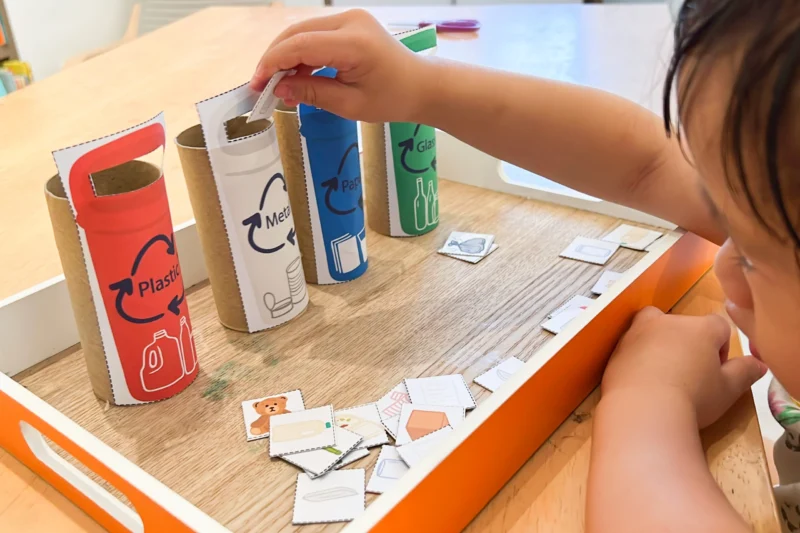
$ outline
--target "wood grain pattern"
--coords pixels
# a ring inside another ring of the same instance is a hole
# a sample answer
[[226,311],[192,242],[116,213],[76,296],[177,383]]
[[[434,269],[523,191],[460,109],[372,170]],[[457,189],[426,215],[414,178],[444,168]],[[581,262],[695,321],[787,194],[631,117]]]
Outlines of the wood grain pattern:
[[[17,376],[20,382],[232,530],[252,531],[268,523],[288,529],[297,468],[267,457],[265,441],[246,443],[240,401],[301,388],[308,407],[333,403],[338,409],[376,400],[403,378],[461,372],[468,382],[509,354],[525,360],[552,337],[538,326],[547,313],[576,293],[588,295],[603,267],[557,258],[575,235],[602,236],[620,222],[613,218],[540,203],[441,180],[441,226],[429,234],[415,239],[391,239],[369,231],[371,266],[362,278],[348,284],[309,287],[311,302],[305,314],[273,331],[249,335],[227,330],[219,324],[207,283],[187,295],[202,371],[192,387],[168,401],[140,407],[107,409],[90,394],[79,349]],[[472,265],[435,253],[451,230],[463,229],[495,234],[500,248],[479,264]],[[621,249],[606,267],[623,271],[644,255]],[[475,385],[470,386],[479,404],[489,393]],[[359,463],[370,465],[377,453]]]
[[[473,521],[465,531],[469,533],[537,532],[580,533],[584,530],[584,507],[591,446],[592,416],[600,397],[598,388],[577,408],[573,414],[530,459]],[[702,439],[711,472],[732,505],[756,533],[777,533],[780,528],[774,504],[760,432],[751,395],[747,393],[716,423],[702,432]],[[686,315],[723,314],[724,296],[714,275],[709,273],[673,309],[674,313]],[[731,336],[731,356],[743,354],[736,333]]]

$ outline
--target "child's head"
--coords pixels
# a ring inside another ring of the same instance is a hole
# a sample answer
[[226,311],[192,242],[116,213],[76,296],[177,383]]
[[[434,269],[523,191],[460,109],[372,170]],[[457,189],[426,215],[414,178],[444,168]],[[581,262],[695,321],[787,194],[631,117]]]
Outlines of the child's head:
[[800,397],[800,238],[800,0],[687,0],[680,13],[676,31],[675,53],[668,76],[664,101],[665,121],[670,130],[670,93],[675,86],[683,140],[699,173],[702,192],[730,234],[719,254],[714,268],[729,301],[730,315],[757,348],[759,354],[794,398]]

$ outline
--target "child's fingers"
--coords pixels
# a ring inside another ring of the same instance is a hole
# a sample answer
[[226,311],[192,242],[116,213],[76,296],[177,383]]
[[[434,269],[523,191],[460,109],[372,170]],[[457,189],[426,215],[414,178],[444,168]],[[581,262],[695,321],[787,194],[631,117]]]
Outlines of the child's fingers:
[[285,101],[289,105],[295,105],[301,103],[321,108],[347,118],[353,114],[358,98],[356,90],[334,79],[314,76],[292,76],[283,79],[275,88],[274,94]]
[[257,90],[262,90],[270,78],[278,71],[292,69],[300,65],[305,65],[316,68],[327,66],[339,69],[351,67],[355,62],[355,58],[358,48],[352,36],[343,35],[338,32],[320,31],[295,35],[285,40],[266,52],[260,63],[251,81],[251,87]]
[[757,359],[751,356],[744,357],[738,357],[728,360],[722,365],[721,370],[726,389],[729,394],[729,399],[731,403],[737,399],[767,372],[767,367]]

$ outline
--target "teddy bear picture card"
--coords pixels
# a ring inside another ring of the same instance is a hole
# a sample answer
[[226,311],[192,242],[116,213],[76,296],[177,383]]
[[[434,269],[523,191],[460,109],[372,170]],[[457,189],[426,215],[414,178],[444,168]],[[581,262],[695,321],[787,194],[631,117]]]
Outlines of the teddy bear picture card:
[[244,418],[247,440],[252,441],[268,437],[270,429],[270,420],[272,416],[305,410],[302,394],[300,390],[294,390],[289,392],[257,399],[246,400],[241,404]]

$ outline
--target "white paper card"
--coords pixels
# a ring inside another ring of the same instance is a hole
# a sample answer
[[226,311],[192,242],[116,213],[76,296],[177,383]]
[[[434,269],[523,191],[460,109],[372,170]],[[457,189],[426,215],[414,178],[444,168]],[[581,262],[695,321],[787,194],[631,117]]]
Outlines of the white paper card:
[[243,401],[241,404],[248,442],[269,436],[270,418],[274,415],[303,411],[305,407],[300,389],[268,397]]
[[585,310],[596,300],[585,296],[579,295],[575,295],[548,315],[548,318],[552,318],[557,315],[567,310],[578,309]]
[[608,261],[619,248],[618,244],[606,241],[581,237],[577,237],[573,241],[560,255],[562,257],[602,265]]
[[445,254],[451,254],[482,257],[488,254],[492,246],[494,239],[494,235],[473,233],[457,232],[452,232],[439,252]]
[[314,479],[303,473],[298,475],[297,482],[292,523],[296,525],[303,524],[343,522],[354,520],[365,510],[365,469],[349,469],[330,472],[324,476]]
[[591,292],[597,295],[601,295],[609,288],[618,280],[624,275],[618,272],[610,271],[604,271],[598,280],[595,284],[591,289]]
[[436,447],[440,442],[444,438],[454,430],[450,427],[445,427],[422,438],[397,448],[398,453],[403,461],[411,468],[423,460],[426,455]]
[[663,235],[663,233],[638,227],[623,224],[602,238],[602,240],[619,244],[623,247],[636,250],[643,251],[652,243]]
[[474,379],[475,383],[487,389],[492,392],[496,391],[503,383],[524,366],[524,362],[514,357],[509,357],[499,364],[480,375]]
[[560,333],[571,321],[584,311],[584,309],[577,308],[573,308],[560,313],[554,316],[541,324],[542,328],[551,333],[556,334]]
[[376,403],[371,403],[355,407],[335,411],[335,421],[338,426],[361,435],[364,439],[359,446],[367,448],[388,443],[389,439],[383,426]]
[[344,467],[361,459],[370,455],[369,450],[365,448],[357,447],[350,452],[335,465],[334,468],[337,469]]
[[406,387],[405,382],[400,382],[389,392],[376,402],[379,411],[379,415],[386,426],[387,419],[400,415],[402,405],[406,403],[412,403]]
[[483,256],[471,256],[459,254],[444,254],[444,255],[474,264],[478,263],[480,261],[485,257],[486,257],[496,250],[500,246],[495,243],[494,242],[488,252]]
[[400,415],[394,415],[396,416],[389,417],[383,420],[383,424],[388,433],[392,436],[392,438],[396,439],[399,428]]
[[383,445],[366,488],[366,492],[381,494],[389,490],[409,469],[405,462],[400,457],[395,447]]
[[363,438],[359,435],[341,428],[334,428],[336,439],[336,445],[320,449],[285,455],[281,456],[282,459],[303,469],[313,477],[316,477],[324,474],[330,470],[351,451],[356,448]]
[[270,438],[269,455],[272,457],[335,446],[336,442],[333,419],[333,406],[325,406],[292,413],[273,416],[270,420]]
[[403,406],[396,440],[396,444],[400,446],[421,438],[429,434],[448,426],[454,428],[465,419],[465,408],[458,406],[443,406],[410,404]]
[[405,383],[412,403],[445,406],[461,406],[467,409],[474,409],[477,405],[462,375],[456,374],[452,375],[405,379]]
[[294,75],[297,70],[290,70],[288,71],[280,71],[274,74],[259,97],[250,115],[247,120],[248,123],[260,119],[270,119],[273,113],[281,100],[274,95],[274,89],[281,80],[288,75]]

